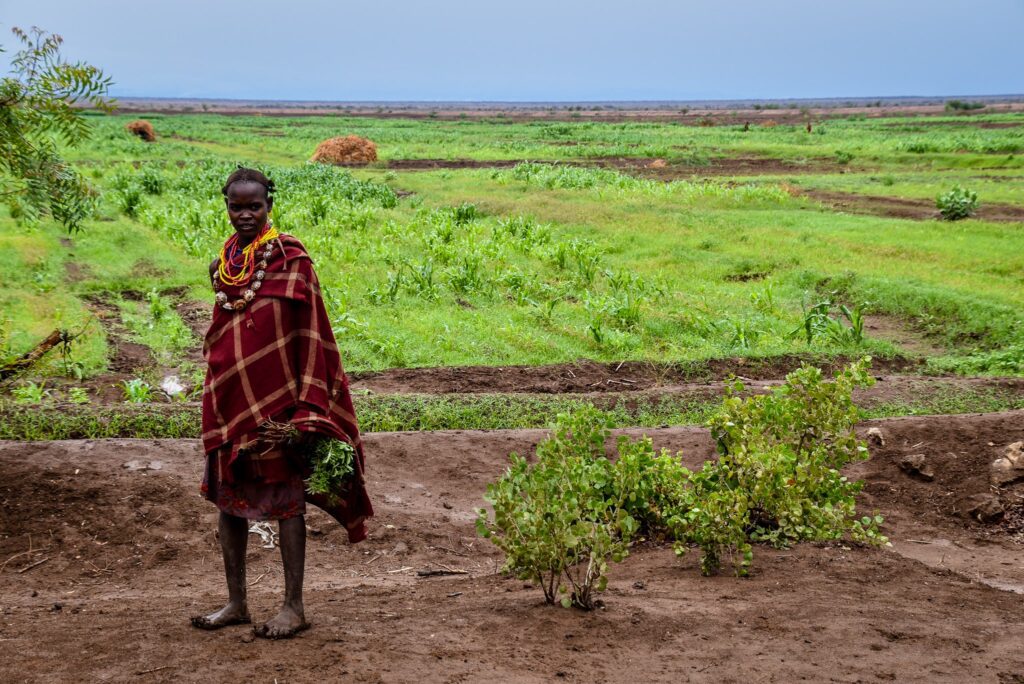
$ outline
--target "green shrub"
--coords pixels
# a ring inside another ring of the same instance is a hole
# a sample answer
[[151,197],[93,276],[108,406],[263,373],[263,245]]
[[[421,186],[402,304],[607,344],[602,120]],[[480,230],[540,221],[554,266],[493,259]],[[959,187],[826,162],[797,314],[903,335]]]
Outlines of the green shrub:
[[638,463],[638,458],[630,456],[631,449],[644,448],[620,440],[620,460],[614,464],[604,455],[604,445],[609,432],[607,418],[591,406],[570,414],[561,414],[552,436],[537,445],[537,463],[530,465],[524,457],[512,453],[510,467],[497,482],[489,485],[485,498],[494,508],[493,521],[484,508],[479,510],[477,529],[481,535],[488,538],[506,554],[505,570],[540,585],[548,603],[553,603],[560,594],[563,607],[594,608],[594,592],[606,589],[608,560],[619,562],[628,554],[628,544],[639,524],[629,513],[627,501],[636,502],[639,468],[624,466]]
[[476,522],[479,533],[493,541],[507,555],[505,570],[541,585],[549,604],[561,593],[563,606],[593,607],[593,592],[605,589],[608,558],[618,562],[627,555],[629,542],[638,533],[657,539],[672,539],[676,554],[685,554],[692,545],[702,549],[701,572],[712,575],[730,557],[738,575],[747,575],[753,560],[753,543],[767,543],[780,548],[796,542],[848,539],[875,544],[888,543],[878,530],[884,519],[879,515],[857,517],[854,501],[862,483],[849,481],[840,470],[849,463],[867,458],[867,449],[853,431],[860,414],[852,399],[853,388],[871,385],[870,358],[861,359],[827,381],[819,369],[806,366],[788,375],[784,385],[764,395],[739,398],[744,386],[738,382],[730,387],[720,409],[709,423],[720,455],[692,473],[667,451],[656,453],[649,438],[633,441],[620,436],[614,463],[603,454],[610,421],[591,405],[560,416],[553,435],[538,446],[535,465],[514,453],[505,475],[489,487],[485,499],[494,506],[494,520],[481,508]]
[[973,102],[953,99],[946,102],[945,107],[946,111],[965,111],[976,110],[985,108],[985,104],[981,102]]
[[852,400],[852,389],[872,383],[868,357],[840,372],[831,382],[823,379],[822,370],[806,366],[788,375],[784,385],[767,394],[741,398],[735,395],[744,389],[738,381],[730,388],[718,414],[709,422],[719,453],[719,460],[706,462],[700,470],[688,474],[687,486],[668,522],[677,553],[684,554],[692,543],[702,549],[701,569],[706,575],[718,570],[727,556],[732,556],[737,575],[746,575],[753,560],[752,543],[766,542],[778,547],[801,541],[833,540],[847,537],[859,541],[881,544],[888,542],[878,531],[882,516],[857,518],[854,501],[862,483],[849,481],[840,471],[847,463],[868,458],[867,449],[853,431],[859,413]]
[[943,219],[949,221],[955,221],[967,218],[975,213],[979,205],[977,193],[957,185],[949,191],[937,197],[936,204]]

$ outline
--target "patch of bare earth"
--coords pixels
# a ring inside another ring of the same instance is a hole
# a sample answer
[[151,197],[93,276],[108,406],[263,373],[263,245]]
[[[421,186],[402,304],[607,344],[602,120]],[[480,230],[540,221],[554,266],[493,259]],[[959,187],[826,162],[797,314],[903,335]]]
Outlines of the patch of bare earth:
[[[696,552],[679,559],[667,548],[642,542],[621,565],[613,565],[604,607],[589,614],[542,605],[540,591],[497,573],[501,554],[474,533],[473,520],[486,484],[502,473],[508,451],[530,452],[544,431],[381,434],[367,436],[369,488],[378,512],[366,543],[349,547],[339,527],[318,511],[310,512],[305,606],[314,628],[289,642],[252,641],[245,626],[208,634],[189,627],[187,616],[219,606],[224,594],[214,508],[197,495],[203,460],[197,442],[130,440],[0,444],[0,577],[1,633],[5,670],[26,681],[113,680],[307,681],[426,682],[511,681],[837,681],[1010,682],[1024,675],[1024,614],[1015,587],[1024,586],[1024,550],[996,525],[983,526],[964,517],[959,500],[989,486],[983,472],[1008,442],[1024,438],[1024,412],[1004,414],[906,419],[871,423],[884,431],[885,446],[872,448],[872,459],[850,471],[868,482],[860,506],[885,513],[894,549],[804,544],[787,550],[757,549],[752,578],[699,576]],[[283,584],[279,555],[250,535],[248,584],[254,617],[265,620],[276,608]],[[683,450],[685,462],[694,466],[714,451],[704,429],[648,430],[657,446]],[[898,467],[902,456],[920,451],[934,459],[934,480],[916,480]],[[440,569],[468,573],[419,579],[416,571]],[[949,553],[913,559],[919,549],[941,549]]]
[[153,357],[148,347],[130,340],[128,332],[122,322],[119,308],[101,296],[88,296],[83,299],[102,327],[110,349],[109,372],[83,383],[92,390],[95,400],[103,403],[116,402],[122,399],[119,383],[136,375],[153,364]]
[[[668,162],[647,157],[591,157],[566,160],[531,160],[536,162],[572,166],[616,169],[633,175],[666,181],[688,178],[705,177],[780,175],[842,173],[846,169],[830,160],[816,159],[800,162],[764,157],[745,157],[712,159],[705,163],[696,163],[683,160]],[[510,168],[528,160],[429,159],[394,159],[370,164],[374,168],[410,171],[448,169]],[[343,166],[365,166],[365,164],[339,164]]]
[[898,347],[902,352],[916,356],[936,356],[945,353],[945,349],[934,344],[927,338],[913,330],[903,321],[896,317],[884,315],[864,315],[864,330],[868,337],[889,341]]
[[[378,393],[423,393],[436,394],[526,392],[548,394],[608,391],[617,392],[639,390],[662,386],[700,381],[720,380],[732,375],[755,380],[781,378],[807,361],[830,371],[843,367],[850,359],[841,357],[826,359],[797,355],[781,355],[762,358],[724,358],[686,364],[674,364],[628,361],[617,363],[604,363],[591,361],[537,366],[476,366],[396,369],[348,373],[354,387],[368,389]],[[875,359],[873,366],[879,372],[909,371],[920,366],[920,361],[906,358]]]
[[[844,192],[808,189],[799,193],[834,209],[848,213],[863,214],[917,220],[925,220],[940,219],[934,200],[865,195]],[[1024,222],[1024,206],[1001,204],[982,203],[973,218],[996,222]]]
[[182,320],[189,328],[199,344],[188,350],[187,355],[188,360],[197,363],[205,362],[202,351],[202,343],[212,320],[212,304],[190,301],[184,301],[175,305],[175,309]]

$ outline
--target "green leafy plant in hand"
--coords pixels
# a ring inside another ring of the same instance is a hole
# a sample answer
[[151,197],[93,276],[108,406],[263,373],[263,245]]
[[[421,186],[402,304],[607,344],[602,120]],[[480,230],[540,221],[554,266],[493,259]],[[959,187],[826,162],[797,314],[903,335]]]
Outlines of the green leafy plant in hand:
[[[548,603],[554,603],[559,596],[561,605],[590,609],[594,607],[594,593],[606,589],[608,560],[619,562],[627,555],[629,542],[639,527],[626,505],[637,486],[638,472],[635,468],[616,467],[604,454],[604,444],[609,434],[606,417],[591,406],[570,414],[560,414],[553,435],[537,446],[537,462],[531,465],[523,456],[511,454],[511,463],[504,476],[488,487],[485,498],[494,508],[494,517],[490,518],[486,509],[480,509],[477,521],[478,532],[506,553],[505,570],[540,585]],[[629,447],[620,443],[620,450]]]
[[355,449],[347,442],[330,438],[321,438],[316,441],[310,456],[312,471],[306,482],[307,491],[311,494],[325,496],[330,506],[338,503],[337,491],[343,490],[354,471]]
[[266,421],[259,426],[261,441],[271,445],[281,445],[291,448],[297,448],[304,452],[307,459],[310,473],[305,481],[307,492],[313,495],[326,497],[328,505],[336,505],[339,501],[338,492],[343,491],[355,471],[355,449],[350,443],[323,435],[299,431],[293,424],[273,421]]

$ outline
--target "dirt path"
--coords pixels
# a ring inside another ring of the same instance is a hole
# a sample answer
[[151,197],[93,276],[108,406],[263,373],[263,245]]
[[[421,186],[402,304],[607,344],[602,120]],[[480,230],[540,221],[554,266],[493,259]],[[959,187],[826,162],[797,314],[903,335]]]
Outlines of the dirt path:
[[[862,504],[886,513],[894,551],[831,545],[804,545],[788,550],[757,549],[752,578],[699,577],[695,553],[677,560],[668,548],[639,545],[623,565],[613,566],[604,608],[589,614],[543,606],[538,591],[494,572],[501,556],[473,531],[472,519],[485,485],[502,471],[509,450],[529,451],[543,431],[382,434],[368,436],[369,486],[378,511],[368,542],[352,547],[322,513],[308,515],[307,606],[315,628],[289,643],[247,642],[245,627],[207,635],[187,627],[187,615],[215,606],[223,593],[213,509],[196,494],[201,465],[197,442],[129,440],[0,444],[0,563],[1,647],[5,668],[19,680],[49,682],[74,680],[205,681],[527,682],[720,681],[839,681],[1016,682],[1024,675],[1022,596],[988,586],[1000,582],[1011,588],[1023,581],[1024,551],[996,526],[983,526],[963,518],[954,502],[986,484],[983,470],[1008,442],[1024,438],[1024,411],[1015,413],[880,421],[887,443],[855,471],[867,481]],[[267,617],[279,597],[282,578],[277,551],[262,549],[253,535],[249,553],[251,598],[257,617]],[[691,466],[712,453],[709,435],[697,428],[650,431],[657,445],[682,450]],[[936,458],[934,482],[911,479],[895,466],[900,456],[919,450]],[[914,550],[939,548],[939,538],[968,554],[952,563],[948,554],[913,561]],[[415,579],[416,570],[446,567],[470,572],[449,578]]]
[[[940,216],[933,200],[866,195],[836,191],[814,190],[801,190],[800,193],[834,209],[851,213],[872,215],[919,220],[938,220]],[[1024,206],[1002,204],[982,203],[973,218],[995,222],[1024,222]]]
[[[763,157],[745,157],[712,159],[702,165],[683,161],[668,161],[646,157],[589,157],[583,158],[552,160],[533,160],[425,159],[404,159],[384,160],[370,167],[409,171],[453,169],[510,168],[527,161],[570,166],[607,168],[626,172],[634,175],[666,181],[699,177],[784,175],[841,173],[845,170],[833,161],[822,159],[799,162]],[[339,164],[346,167],[355,168],[366,166],[365,164]]]
[[[390,369],[385,371],[355,372],[349,374],[354,386],[380,393],[467,393],[490,392],[577,393],[581,392],[637,390],[702,381],[722,380],[731,375],[754,380],[781,378],[805,362],[814,363],[827,371],[833,371],[849,363],[850,359],[841,357],[830,360],[799,355],[780,355],[766,358],[746,358],[738,357],[679,364],[628,361],[617,363],[604,363],[591,361],[537,366],[478,366]],[[874,359],[873,366],[877,373],[909,371],[921,365],[916,359]]]

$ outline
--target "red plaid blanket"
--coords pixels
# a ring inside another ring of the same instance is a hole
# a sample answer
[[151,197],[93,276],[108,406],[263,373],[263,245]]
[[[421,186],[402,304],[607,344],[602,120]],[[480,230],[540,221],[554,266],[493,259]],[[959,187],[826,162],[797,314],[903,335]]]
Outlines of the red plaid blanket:
[[[202,439],[206,454],[230,444],[231,457],[224,459],[227,477],[239,451],[258,442],[258,427],[267,420],[289,421],[300,431],[316,433],[349,442],[356,450],[356,474],[347,489],[338,493],[341,503],[330,507],[324,499],[307,495],[307,501],[324,509],[345,526],[353,543],[366,538],[365,519],[374,513],[364,486],[364,456],[348,383],[309,255],[299,240],[284,234],[275,244],[261,288],[249,306],[238,313],[215,306],[213,321],[204,341],[204,355],[208,363],[202,406]],[[248,470],[267,482],[287,479],[289,465],[284,458],[254,458]],[[220,285],[232,301],[241,297],[242,288]]]

